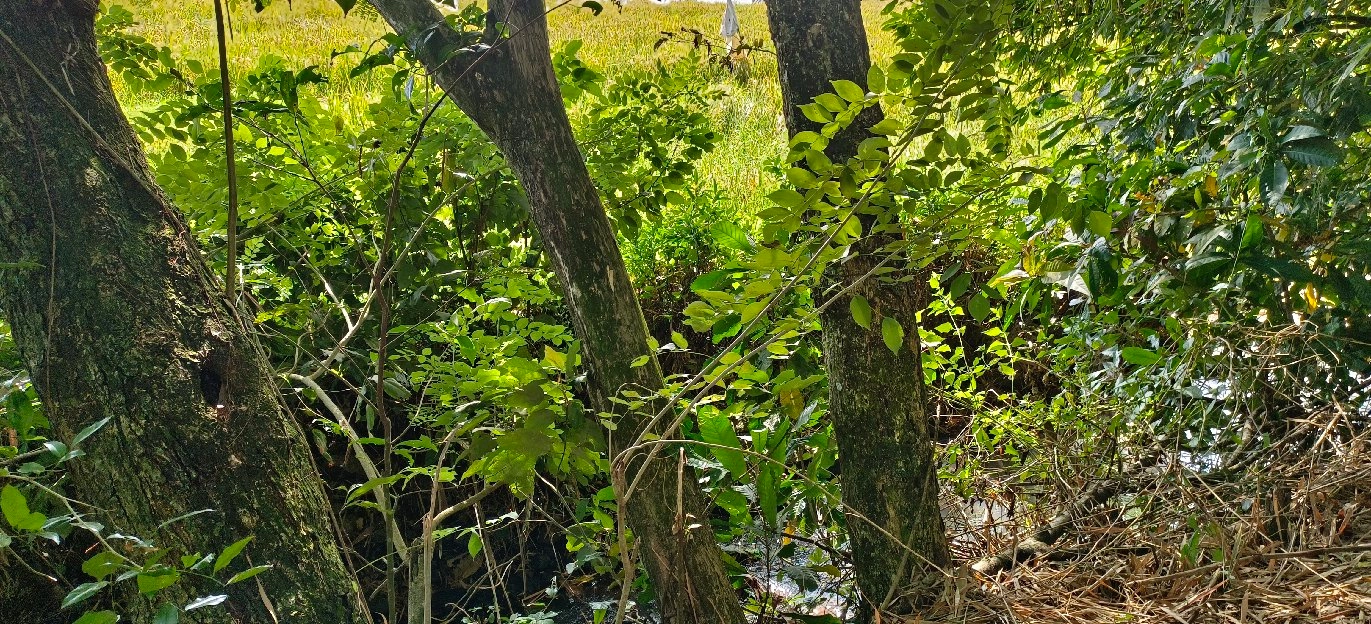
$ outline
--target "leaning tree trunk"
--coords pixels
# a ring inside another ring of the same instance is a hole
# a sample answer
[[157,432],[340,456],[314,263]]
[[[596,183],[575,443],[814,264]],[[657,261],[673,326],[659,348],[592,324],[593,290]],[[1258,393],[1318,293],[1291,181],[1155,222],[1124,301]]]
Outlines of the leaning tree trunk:
[[[562,286],[589,371],[593,405],[603,411],[616,411],[609,398],[626,388],[651,393],[663,387],[662,372],[654,357],[637,369],[630,364],[640,356],[650,355],[647,329],[609,221],[574,139],[551,62],[544,3],[538,0],[490,0],[485,45],[457,52],[451,48],[456,36],[428,0],[370,0],[385,19],[402,35],[451,99],[493,140],[519,179],[528,195],[531,214]],[[689,467],[680,478],[674,462],[659,460],[648,465],[638,490],[627,503],[628,523],[640,540],[647,569],[655,585],[665,623],[740,624],[744,617],[723,565],[721,551],[708,524],[706,502]],[[631,442],[647,423],[641,415],[626,414],[617,425],[618,440]],[[496,18],[508,25],[508,38],[500,37]],[[683,496],[678,507],[678,487]]]
[[[241,537],[256,537],[230,572],[252,563],[276,566],[256,579],[220,589],[186,578],[150,601],[121,595],[119,606],[135,621],[151,621],[151,610],[166,601],[180,604],[205,593],[228,593],[225,606],[196,612],[196,622],[289,622],[331,624],[367,621],[355,581],[339,556],[329,506],[300,428],[281,407],[271,369],[253,333],[240,321],[209,272],[183,220],[154,183],[137,138],[117,104],[94,38],[95,0],[4,0],[0,5],[0,267],[0,303],[57,435],[66,439],[89,424],[108,417],[111,423],[82,446],[88,455],[71,463],[68,486],[77,498],[107,512],[112,526],[170,549],[169,561],[193,553],[215,553]],[[214,510],[161,527],[160,523],[197,510]]]
[[[870,620],[874,609],[884,604],[887,611],[906,615],[938,594],[941,567],[950,559],[940,510],[916,320],[922,302],[916,281],[864,283],[854,292],[867,298],[876,318],[893,317],[906,329],[904,344],[893,358],[879,334],[855,323],[846,298],[832,303],[822,315],[822,343],[829,384],[829,412],[833,420],[841,462],[842,498],[846,506],[857,583],[863,594],[863,620]],[[859,0],[767,0],[767,10],[772,39],[776,49],[788,133],[820,129],[802,115],[799,106],[832,89],[831,81],[848,80],[865,85],[870,60]],[[824,277],[829,285],[848,285],[865,274],[881,260],[878,250],[891,241],[888,234],[862,238],[848,259],[831,267]],[[871,107],[831,141],[826,154],[839,164],[855,156],[860,142],[871,135],[868,129],[883,118],[879,108]]]

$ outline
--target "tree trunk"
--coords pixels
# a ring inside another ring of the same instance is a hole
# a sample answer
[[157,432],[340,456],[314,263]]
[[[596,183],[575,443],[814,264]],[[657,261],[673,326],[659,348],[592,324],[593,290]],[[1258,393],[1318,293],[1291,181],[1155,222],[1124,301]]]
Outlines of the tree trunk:
[[[225,300],[182,219],[153,182],[137,138],[121,113],[94,41],[95,0],[4,0],[0,5],[0,264],[0,304],[58,437],[65,439],[103,417],[111,422],[82,445],[88,455],[71,463],[68,486],[77,498],[109,512],[106,523],[172,550],[168,562],[193,553],[215,553],[241,537],[256,538],[228,571],[269,563],[276,567],[254,579],[224,588],[188,577],[150,600],[121,595],[119,606],[133,621],[149,621],[157,604],[213,593],[228,593],[225,605],[196,612],[196,622],[289,622],[331,624],[367,621],[355,581],[340,558],[328,504],[301,429],[281,407],[270,367],[256,339]],[[195,510],[215,510],[159,527],[161,523]]]
[[[862,620],[869,621],[876,606],[897,614],[909,614],[939,594],[941,568],[950,558],[940,509],[916,319],[923,300],[917,282],[889,283],[870,281],[855,291],[870,302],[877,325],[883,317],[894,317],[905,330],[904,344],[893,358],[878,331],[865,329],[854,321],[846,297],[833,303],[821,316],[823,350],[829,385],[829,412],[833,420],[841,464],[842,492],[858,585],[863,595]],[[798,107],[831,90],[831,81],[846,79],[864,86],[870,60],[859,0],[767,0],[768,20],[777,55],[787,129],[791,135],[820,128],[802,115]],[[828,284],[850,284],[881,261],[877,251],[889,241],[889,234],[862,238],[850,258],[829,268],[824,278]],[[861,141],[871,136],[868,129],[883,118],[879,108],[869,108],[831,141],[826,153],[837,164],[854,157]]]
[[[589,374],[592,405],[602,411],[617,411],[608,398],[627,388],[650,394],[663,387],[662,372],[655,358],[637,369],[630,364],[640,356],[650,355],[647,329],[610,223],[574,139],[551,63],[544,4],[538,0],[490,0],[485,45],[453,53],[454,34],[428,0],[371,0],[383,17],[402,35],[451,99],[487,134],[503,154],[528,194],[531,214],[563,289]],[[628,503],[628,524],[642,541],[642,550],[666,623],[742,623],[743,615],[723,565],[721,551],[708,524],[706,503],[690,468],[678,479],[675,461],[660,459],[648,465],[640,487]],[[647,423],[641,415],[623,415],[614,436],[620,442],[632,441]],[[508,38],[499,37],[494,19],[508,24]],[[704,525],[676,531],[678,513],[689,517],[679,526]],[[678,486],[682,493],[681,510],[677,503]]]

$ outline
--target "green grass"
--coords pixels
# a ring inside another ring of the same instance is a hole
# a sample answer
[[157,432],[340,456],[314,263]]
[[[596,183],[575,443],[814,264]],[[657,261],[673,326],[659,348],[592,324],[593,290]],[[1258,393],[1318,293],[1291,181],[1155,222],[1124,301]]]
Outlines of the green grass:
[[[359,57],[331,58],[331,53],[356,44],[365,50],[389,30],[384,22],[359,10],[345,17],[332,0],[277,0],[263,13],[254,13],[249,2],[234,1],[230,62],[233,75],[241,76],[253,69],[264,56],[275,56],[295,67],[318,65],[331,82],[315,92],[322,104],[349,119],[363,114],[367,104],[387,94],[390,85],[366,76],[349,80],[347,70]],[[713,113],[722,137],[719,147],[700,162],[700,183],[719,187],[743,213],[751,213],[763,206],[765,194],[779,183],[764,170],[767,160],[783,156],[785,131],[780,117],[781,99],[773,54],[754,53],[745,79],[720,71],[704,72],[723,87],[726,96]],[[673,42],[654,49],[662,31],[678,32],[683,28],[697,29],[715,39],[724,5],[686,2],[661,5],[640,1],[617,8],[609,4],[599,16],[573,5],[556,10],[548,16],[553,48],[570,39],[582,40],[581,59],[612,79],[616,72],[651,67],[656,60],[675,61],[687,55],[687,45]],[[134,31],[158,46],[168,46],[179,57],[197,60],[212,68],[217,61],[212,6],[208,0],[139,0],[126,3],[141,24]],[[763,4],[737,6],[743,36],[770,47]],[[874,59],[889,55],[894,45],[888,33],[879,30],[881,2],[863,3]],[[157,94],[131,94],[115,85],[125,107],[134,110],[158,104]]]

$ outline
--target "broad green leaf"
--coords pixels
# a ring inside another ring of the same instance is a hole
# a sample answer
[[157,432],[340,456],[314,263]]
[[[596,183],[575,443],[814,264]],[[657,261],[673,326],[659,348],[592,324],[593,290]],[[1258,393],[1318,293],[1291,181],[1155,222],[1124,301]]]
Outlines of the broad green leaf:
[[[731,272],[727,270],[721,269],[701,275],[693,280],[690,286],[692,292],[709,291],[717,288]],[[691,302],[695,304],[700,302]]]
[[674,331],[671,334],[672,343],[681,349],[689,349],[689,345],[685,337],[680,332]]
[[79,585],[68,593],[61,602],[61,608],[64,609],[83,602],[93,596],[110,583],[103,581],[98,581]]
[[770,200],[780,206],[788,208],[793,208],[801,205],[804,201],[804,196],[797,192],[791,189],[780,189],[771,193],[767,196]]
[[634,359],[630,364],[631,368],[637,368],[645,366],[649,362],[650,356],[648,355],[643,355]]
[[544,350],[544,359],[549,367],[560,370],[564,369],[566,365],[566,355],[554,349],[549,345],[545,345]]
[[170,568],[163,567],[154,571],[138,573],[137,578],[137,584],[139,592],[148,595],[150,595],[175,583],[179,579],[180,574],[177,570]]
[[467,549],[469,556],[473,558],[477,557],[483,548],[483,543],[478,533],[473,531],[468,535]]
[[878,64],[872,63],[868,70],[867,79],[868,89],[875,93],[880,93],[886,90],[885,85],[886,81],[884,72]]
[[717,344],[725,338],[736,335],[740,330],[742,326],[742,318],[740,314],[733,313],[725,316],[716,321],[712,327],[712,343]]
[[843,99],[853,103],[863,101],[866,95],[865,90],[854,82],[846,80],[838,80],[832,82],[836,92]]
[[865,297],[859,295],[855,295],[851,297],[849,306],[855,322],[862,327],[869,330],[872,322],[872,310],[868,301]]
[[736,224],[730,221],[720,221],[712,226],[710,230],[715,240],[724,247],[744,251],[752,251],[754,247],[746,231]]
[[1120,353],[1123,360],[1132,364],[1143,366],[1149,366],[1159,361],[1162,358],[1159,354],[1153,351],[1139,347],[1124,347]]
[[272,568],[273,564],[265,564],[251,567],[236,574],[225,583],[231,585],[253,577],[266,571]]
[[[342,9],[345,16],[356,6],[358,0],[335,0],[338,6]],[[261,9],[258,9],[260,13]]]
[[112,611],[105,610],[103,611],[85,613],[72,624],[114,624],[120,620],[120,616]]
[[1316,128],[1305,125],[1296,125],[1282,138],[1282,143],[1290,143],[1306,139],[1320,137],[1324,136],[1324,133]]
[[808,103],[799,107],[803,115],[810,121],[820,124],[824,124],[834,121],[833,114],[822,106],[816,103]]
[[968,301],[967,312],[978,322],[985,320],[989,316],[990,310],[989,299],[982,293],[977,293]]
[[1283,163],[1275,161],[1264,170],[1260,176],[1260,190],[1262,198],[1269,204],[1276,204],[1282,199],[1289,184],[1289,172]]
[[772,247],[764,247],[759,250],[750,264],[754,268],[762,270],[770,270],[779,269],[788,266],[793,259],[788,253],[781,249]]
[[215,595],[209,595],[200,597],[193,600],[184,607],[184,611],[190,611],[204,607],[217,605],[222,603],[229,597],[225,594],[219,594]]
[[882,338],[885,344],[894,354],[898,354],[903,343],[904,335],[904,330],[900,323],[892,317],[886,317],[882,319],[881,326]]
[[21,531],[37,531],[41,529],[46,521],[46,516],[37,512],[31,512],[24,496],[18,489],[11,485],[5,485],[0,491],[0,511],[12,527]]
[[1263,239],[1264,224],[1257,212],[1252,212],[1245,221],[1243,235],[1240,242],[1239,249],[1250,249],[1259,244]]
[[88,575],[96,579],[101,579],[117,570],[122,560],[117,554],[109,551],[101,551],[87,560],[82,565],[82,571]]
[[892,136],[900,134],[903,128],[901,124],[896,120],[887,118],[871,127],[871,133],[879,135]]
[[[346,500],[347,503],[354,501],[378,487],[391,484],[403,478],[403,475],[396,474],[372,479],[349,491]],[[216,561],[213,571],[217,572],[228,565],[228,561],[224,559],[224,555],[221,555]],[[231,555],[236,557],[241,548],[240,546],[239,551],[234,551]],[[229,548],[239,545],[236,543]],[[228,549],[223,552],[228,553]]]
[[955,300],[960,298],[970,286],[972,281],[972,276],[968,273],[960,273],[952,282],[948,288],[947,292],[949,297]]
[[547,395],[542,386],[542,380],[536,380],[529,383],[513,392],[507,397],[506,401],[510,406],[521,409],[527,409],[535,407],[541,404],[547,399]]
[[[742,449],[741,442],[728,415],[712,409],[698,411],[698,424],[701,436],[705,442],[735,449]],[[746,474],[747,468],[744,456],[740,451],[711,447],[709,452],[736,478],[741,478]]]
[[1113,226],[1113,222],[1109,215],[1100,211],[1090,211],[1087,216],[1087,225],[1089,230],[1095,235],[1103,238],[1108,236]]
[[1284,153],[1293,160],[1308,166],[1319,167],[1326,167],[1335,165],[1341,162],[1343,154],[1341,149],[1334,140],[1324,137],[1315,137],[1286,143],[1282,148]]
[[[253,538],[253,536],[248,536],[237,541],[224,549],[217,557],[212,570],[216,573],[228,566],[243,550],[246,546]],[[372,485],[373,489],[376,486]]]
[[818,179],[813,173],[806,169],[801,167],[793,167],[787,170],[786,175],[787,181],[798,188],[811,188],[818,184]]
[[178,608],[173,603],[166,603],[158,610],[154,617],[153,624],[178,624],[180,612]]
[[1102,245],[1095,245],[1089,252],[1087,262],[1087,287],[1091,296],[1098,298],[1112,294],[1118,287],[1119,279],[1118,273],[1113,264],[1113,255],[1108,246]]

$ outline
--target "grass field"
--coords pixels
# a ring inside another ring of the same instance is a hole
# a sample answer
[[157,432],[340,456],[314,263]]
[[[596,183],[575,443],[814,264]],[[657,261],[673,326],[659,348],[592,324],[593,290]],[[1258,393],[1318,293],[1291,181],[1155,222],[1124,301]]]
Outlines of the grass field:
[[[331,83],[315,92],[325,105],[346,116],[360,115],[367,104],[388,92],[389,85],[370,78],[347,79],[347,70],[359,57],[331,60],[331,53],[356,44],[365,50],[389,29],[370,12],[356,11],[345,17],[333,0],[276,0],[264,13],[254,13],[248,1],[232,1],[233,38],[230,44],[231,70],[239,76],[249,71],[266,55],[282,58],[288,66],[318,65]],[[716,185],[746,213],[759,207],[763,197],[776,183],[763,169],[767,160],[783,154],[784,132],[780,119],[780,98],[774,55],[754,52],[751,67],[745,80],[720,72],[709,72],[727,94],[713,114],[723,137],[719,147],[699,164],[703,184]],[[570,4],[548,15],[553,47],[574,39],[582,40],[581,59],[612,79],[616,72],[651,67],[656,60],[672,61],[686,55],[685,44],[672,43],[653,49],[662,32],[691,28],[716,36],[724,7],[720,4],[681,2],[664,5],[641,1],[618,8],[608,3],[600,16]],[[140,22],[135,32],[157,45],[170,47],[178,57],[196,59],[212,67],[216,57],[212,5],[209,0],[132,0],[125,3]],[[769,43],[764,4],[738,5],[737,10],[744,37]],[[893,46],[889,35],[879,29],[881,2],[864,2],[874,59],[888,56]],[[135,109],[158,103],[156,95],[133,95],[120,91],[125,107]]]

